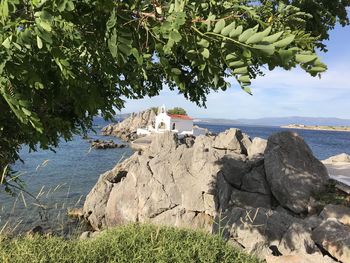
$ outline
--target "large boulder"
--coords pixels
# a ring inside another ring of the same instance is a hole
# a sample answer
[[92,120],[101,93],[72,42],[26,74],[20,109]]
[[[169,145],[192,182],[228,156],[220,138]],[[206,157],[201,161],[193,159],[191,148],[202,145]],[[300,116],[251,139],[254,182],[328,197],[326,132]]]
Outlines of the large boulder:
[[240,154],[247,154],[247,148],[250,146],[251,142],[250,137],[243,133],[238,129],[233,128],[221,133],[216,137],[214,142],[213,147],[217,149],[233,151]]
[[329,178],[326,167],[317,159],[313,155],[311,150],[301,137],[292,132],[281,132],[271,136],[268,140],[267,147],[265,151],[265,165],[266,177],[271,189],[272,193],[281,205],[291,210],[296,213],[306,212],[310,206],[310,198],[315,195],[323,191],[328,182]]
[[350,227],[345,226],[335,220],[328,220],[324,222],[312,232],[312,239],[321,247],[327,251],[335,258],[342,262],[347,263],[345,262],[350,262]]

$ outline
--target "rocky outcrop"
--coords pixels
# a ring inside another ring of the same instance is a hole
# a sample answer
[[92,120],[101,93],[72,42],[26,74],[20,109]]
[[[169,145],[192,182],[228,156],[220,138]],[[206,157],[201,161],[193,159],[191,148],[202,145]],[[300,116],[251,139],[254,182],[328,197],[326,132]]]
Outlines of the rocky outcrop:
[[108,141],[98,140],[92,140],[91,143],[91,148],[98,149],[108,149],[119,148],[123,148],[128,147],[124,144],[118,144],[116,143],[112,140]]
[[350,163],[350,155],[346,154],[347,153],[343,153],[335,156],[333,156],[323,161],[325,163]]
[[138,138],[137,133],[136,133],[138,128],[145,128],[149,126],[154,126],[156,114],[152,109],[148,109],[148,110],[137,113],[132,113],[131,116],[120,122],[116,124],[111,124],[105,127],[101,130],[103,135],[110,135],[118,137],[125,141],[132,141]]
[[[84,207],[84,215],[94,229],[98,230],[130,222],[142,222],[206,230],[206,231],[223,235],[230,243],[264,259],[268,256],[307,255],[303,258],[317,258],[317,262],[325,262],[321,253],[315,240],[314,231],[323,223],[323,218],[316,215],[308,216],[304,206],[300,209],[294,209],[300,206],[299,200],[288,200],[294,197],[292,189],[286,191],[287,199],[282,198],[276,189],[278,184],[281,189],[294,188],[306,202],[322,189],[327,178],[322,168],[302,139],[295,134],[285,133],[275,135],[268,139],[265,159],[262,153],[249,155],[249,149],[253,143],[249,137],[236,129],[231,129],[216,136],[201,136],[179,140],[175,134],[167,133],[155,136],[149,146],[145,150],[137,152],[110,171],[102,175],[86,199]],[[290,183],[292,179],[302,181],[302,185],[296,182]],[[276,163],[276,167],[272,167],[273,159]],[[292,144],[299,149],[293,150]],[[301,159],[309,165],[302,164]],[[276,177],[281,176],[278,183]],[[303,218],[299,213],[303,211]],[[317,184],[309,187],[308,184]]]
[[319,160],[314,157],[311,150],[301,137],[295,133],[289,132],[282,132],[271,136],[268,140],[267,147],[265,151],[265,167],[267,180],[270,186],[271,191],[280,204],[296,213],[306,212],[312,205],[310,198],[311,197],[323,191],[329,179],[329,176],[326,168]]

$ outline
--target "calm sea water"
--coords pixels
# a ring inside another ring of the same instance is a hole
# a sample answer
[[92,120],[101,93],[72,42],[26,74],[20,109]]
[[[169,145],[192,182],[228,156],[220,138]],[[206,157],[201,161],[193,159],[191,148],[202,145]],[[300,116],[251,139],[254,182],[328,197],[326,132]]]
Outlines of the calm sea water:
[[[24,163],[17,162],[13,168],[18,171],[26,186],[26,190],[38,198],[34,199],[25,193],[21,194],[14,198],[0,192],[0,228],[14,233],[23,232],[35,226],[39,225],[59,231],[65,229],[67,222],[66,214],[67,208],[78,207],[82,206],[86,195],[95,184],[100,174],[112,168],[120,161],[128,157],[133,153],[130,148],[101,150],[91,150],[88,141],[76,136],[71,142],[62,142],[56,152],[46,151],[41,150],[30,154],[27,147],[23,147],[21,154]],[[350,154],[350,133],[344,132],[312,131],[296,130],[310,146],[317,158],[322,159],[344,152]],[[246,126],[234,125],[252,137],[268,138],[272,134],[284,130],[276,127]],[[214,125],[200,124],[216,134],[232,127],[225,125]],[[113,140],[118,143],[123,143],[116,138],[101,136],[92,132],[88,135],[93,139]],[[95,122],[97,130],[107,123],[98,118]]]

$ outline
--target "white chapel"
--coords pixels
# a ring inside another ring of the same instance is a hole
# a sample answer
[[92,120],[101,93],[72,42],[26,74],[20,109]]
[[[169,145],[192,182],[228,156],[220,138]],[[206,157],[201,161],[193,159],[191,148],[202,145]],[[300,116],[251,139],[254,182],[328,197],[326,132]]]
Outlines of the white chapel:
[[141,128],[137,130],[137,135],[149,135],[152,133],[162,133],[166,131],[170,131],[176,133],[180,135],[193,135],[197,136],[201,134],[196,129],[193,124],[193,119],[186,115],[175,114],[171,114],[167,113],[165,104],[158,109],[158,113],[155,119],[155,127]]

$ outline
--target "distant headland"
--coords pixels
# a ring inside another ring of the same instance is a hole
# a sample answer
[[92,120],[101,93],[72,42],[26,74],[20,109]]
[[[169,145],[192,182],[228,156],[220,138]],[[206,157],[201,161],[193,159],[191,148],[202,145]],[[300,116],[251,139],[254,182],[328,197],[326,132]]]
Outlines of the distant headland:
[[291,124],[289,125],[284,125],[279,127],[283,128],[296,129],[311,130],[336,131],[350,132],[350,127],[348,126],[327,126],[309,125],[295,124]]

